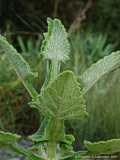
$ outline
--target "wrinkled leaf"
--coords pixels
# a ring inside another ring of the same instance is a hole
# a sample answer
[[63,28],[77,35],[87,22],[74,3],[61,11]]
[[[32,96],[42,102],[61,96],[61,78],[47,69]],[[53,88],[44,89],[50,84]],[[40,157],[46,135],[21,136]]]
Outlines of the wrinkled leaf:
[[88,152],[92,154],[97,154],[95,155],[100,154],[112,154],[120,152],[120,139],[113,139],[105,141],[101,141],[93,143],[92,143],[88,141],[86,141],[84,142],[86,149],[87,147]]
[[67,33],[63,25],[60,20],[56,19],[52,20],[53,19],[48,18],[48,32],[44,34],[44,38],[45,38],[43,41],[41,49],[41,52],[44,58],[47,59],[59,61],[62,61],[63,62],[69,59],[70,47],[67,37]]
[[99,80],[105,75],[116,69],[120,67],[120,51],[116,51],[109,55],[104,57],[104,58],[100,60],[94,64],[89,68],[80,76],[80,80],[83,82],[84,88],[84,93],[88,92],[96,83]]
[[87,114],[85,104],[85,102],[82,91],[78,82],[77,81],[76,76],[70,71],[66,71],[62,73],[55,79],[55,80],[49,83],[47,87],[41,95],[30,104],[34,107],[35,107],[40,110],[40,112],[44,115],[51,116],[57,119],[65,120],[70,119],[80,119],[86,116]]

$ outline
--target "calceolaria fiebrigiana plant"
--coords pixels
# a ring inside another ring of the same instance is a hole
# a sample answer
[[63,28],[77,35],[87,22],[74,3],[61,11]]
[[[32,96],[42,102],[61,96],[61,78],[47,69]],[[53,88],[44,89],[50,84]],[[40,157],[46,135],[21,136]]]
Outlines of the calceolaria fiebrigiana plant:
[[16,73],[31,97],[31,102],[29,102],[30,107],[35,107],[44,118],[42,123],[37,132],[27,138],[33,142],[33,147],[24,148],[20,146],[18,142],[21,138],[21,136],[7,132],[0,131],[0,143],[2,147],[6,147],[23,156],[28,160],[72,160],[81,159],[82,155],[89,154],[100,154],[115,153],[120,151],[120,139],[115,139],[104,142],[93,143],[85,141],[86,152],[83,153],[74,151],[72,146],[74,142],[74,136],[65,133],[65,127],[64,123],[67,119],[68,121],[86,118],[88,114],[86,110],[85,95],[96,83],[99,80],[105,75],[120,67],[120,51],[114,52],[111,55],[107,56],[94,64],[81,75],[80,74],[79,78],[71,71],[61,71],[61,67],[62,63],[66,63],[70,57],[70,45],[68,40],[67,33],[65,29],[60,20],[56,19],[52,20],[53,19],[48,18],[48,32],[44,34],[44,39],[42,43],[41,50],[41,55],[46,65],[46,71],[44,84],[40,90],[40,93],[37,92],[32,83],[32,79],[38,77],[37,73],[33,73],[29,65],[23,58],[16,50],[13,46],[8,43],[6,39],[2,36],[0,36],[0,52],[5,54]]

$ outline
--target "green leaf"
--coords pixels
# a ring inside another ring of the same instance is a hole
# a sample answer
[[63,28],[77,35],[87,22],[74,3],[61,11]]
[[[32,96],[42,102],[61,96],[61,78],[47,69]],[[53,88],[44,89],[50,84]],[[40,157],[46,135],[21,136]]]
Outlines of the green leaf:
[[26,149],[22,147],[17,144],[17,141],[21,139],[21,136],[20,136],[16,134],[12,134],[14,133],[0,131],[0,146],[3,147],[7,148],[11,150],[20,155],[22,155],[29,158],[31,160],[44,160],[43,158],[38,156],[38,155],[33,154],[29,149]]
[[65,141],[61,143],[68,145],[68,146],[72,146],[73,142],[75,142],[75,137],[73,135],[67,134],[69,135],[65,135]]
[[120,67],[120,51],[115,51],[117,52],[114,52],[110,55],[109,56],[105,56],[104,58],[100,60],[96,63],[94,64],[89,68],[80,76],[80,80],[83,82],[84,88],[84,93],[88,92],[96,83],[99,80],[105,75]]
[[37,93],[35,89],[34,88],[31,83],[31,79],[36,77],[37,75],[37,74],[32,72],[29,65],[24,59],[16,50],[13,46],[8,43],[6,39],[2,36],[0,36],[0,52],[1,52],[5,53],[9,61],[13,67],[17,74],[20,79],[28,91],[31,96],[33,97],[37,95]]
[[44,38],[41,49],[41,52],[44,58],[47,59],[59,61],[63,62],[69,59],[70,47],[70,45],[67,38],[67,33],[63,25],[60,20],[56,19],[52,20],[53,19],[48,18],[48,32],[44,34]]
[[44,134],[45,131],[44,131],[46,127],[49,123],[50,122],[50,118],[46,117],[48,118],[44,118],[40,126],[36,132],[28,137],[28,138],[34,142],[39,143],[48,141],[48,139],[46,139],[46,136]]
[[72,152],[74,153],[70,155],[72,156],[66,156],[60,159],[63,160],[81,160],[91,158],[89,157],[88,156],[88,152],[86,151],[78,151],[76,152]]
[[42,94],[43,95],[41,95],[31,103],[32,106],[40,110],[40,112],[44,115],[51,116],[57,119],[65,120],[72,119],[81,119],[87,115],[85,104],[85,99],[84,101],[83,93],[78,82],[77,81],[76,76],[70,71],[66,71],[62,73],[54,80],[55,81],[50,82]]
[[46,160],[44,158],[39,156],[40,155],[35,154],[30,150],[22,147],[16,144],[12,144],[10,147],[11,151],[12,150],[16,153],[20,155],[22,155],[29,159],[30,160]]
[[7,132],[0,131],[0,144],[6,145],[10,144],[15,143],[22,137],[20,136],[19,135]]
[[120,151],[120,139],[113,139],[105,141],[101,141],[93,143],[92,143],[88,141],[85,141],[84,144],[90,154],[96,154],[94,155],[101,154],[112,154],[119,153]]

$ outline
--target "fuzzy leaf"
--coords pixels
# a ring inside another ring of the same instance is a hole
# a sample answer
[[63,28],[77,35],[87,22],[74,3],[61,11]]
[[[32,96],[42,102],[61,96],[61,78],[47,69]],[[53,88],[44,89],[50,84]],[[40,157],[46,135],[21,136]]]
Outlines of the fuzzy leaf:
[[110,55],[109,56],[105,56],[104,58],[100,60],[96,63],[94,64],[89,68],[80,76],[80,80],[83,82],[84,88],[84,93],[88,92],[96,83],[99,80],[105,75],[116,69],[120,67],[120,51],[115,51],[117,52],[114,52]]
[[63,62],[69,59],[70,47],[67,37],[67,33],[63,25],[60,20],[56,19],[52,20],[53,19],[48,18],[48,32],[44,34],[44,38],[45,38],[43,41],[41,49],[41,52],[44,58],[47,59],[59,61]]
[[120,139],[112,139],[110,140],[105,141],[101,141],[93,143],[92,143],[88,141],[86,141],[84,142],[86,149],[87,147],[88,152],[92,154],[97,154],[95,155],[100,154],[112,154],[119,153],[120,151]]
[[20,155],[22,155],[29,158],[31,160],[44,160],[43,158],[34,154],[28,149],[26,149],[22,147],[17,144],[17,141],[20,140],[21,136],[20,136],[16,134],[12,134],[14,133],[0,131],[0,146],[11,150]]
[[0,52],[1,52],[5,53],[9,61],[13,67],[20,79],[32,97],[35,95],[37,95],[37,94],[30,81],[30,79],[35,77],[37,76],[35,72],[34,74],[31,70],[29,65],[24,59],[16,50],[12,45],[10,45],[4,37],[0,36]]
[[6,145],[7,144],[16,143],[16,141],[20,139],[20,136],[12,133],[0,131],[0,144],[5,144]]
[[10,147],[10,149],[19,155],[22,155],[30,160],[46,160],[44,158],[39,156],[40,155],[35,154],[29,149],[24,148],[16,144],[14,145],[13,143]]
[[55,80],[49,83],[47,87],[44,91],[42,95],[39,96],[37,100],[35,99],[32,103],[32,105],[40,110],[42,114],[46,115],[46,114],[58,119],[64,120],[69,119],[76,119],[76,118],[80,119],[87,115],[83,94],[75,75],[70,71],[66,71],[62,73],[55,79]]

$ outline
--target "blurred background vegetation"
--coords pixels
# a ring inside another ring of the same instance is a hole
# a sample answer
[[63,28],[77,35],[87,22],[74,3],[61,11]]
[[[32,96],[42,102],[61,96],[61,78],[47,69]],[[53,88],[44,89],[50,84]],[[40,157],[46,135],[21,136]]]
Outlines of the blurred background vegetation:
[[[7,38],[25,58],[30,64],[34,70],[39,72],[39,78],[34,82],[35,86],[39,91],[44,79],[44,64],[38,55],[40,51],[41,41],[43,38],[42,34],[47,30],[47,25],[46,21],[47,17],[57,17],[61,19],[68,31],[71,45],[71,60],[63,65],[63,69],[72,69],[78,77],[80,74],[93,63],[104,56],[109,54],[113,51],[120,49],[120,1],[118,0],[65,0],[16,0],[0,0],[0,33],[6,36]],[[76,139],[75,147],[78,149],[82,147],[82,143],[84,139],[95,141],[102,139],[115,138],[120,138],[120,124],[119,126],[120,118],[120,86],[119,69],[104,77],[102,81],[97,83],[86,96],[87,102],[87,109],[89,113],[89,117],[83,122],[79,121],[70,123],[66,122],[67,130],[75,135]],[[21,84],[12,70],[7,61],[5,55],[0,54],[0,129],[3,130],[16,132],[23,135],[28,135],[35,132],[39,125],[41,119],[38,115],[36,111],[28,107],[29,97],[26,91]]]

